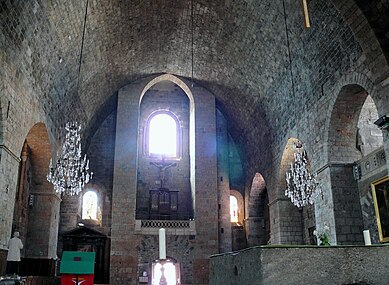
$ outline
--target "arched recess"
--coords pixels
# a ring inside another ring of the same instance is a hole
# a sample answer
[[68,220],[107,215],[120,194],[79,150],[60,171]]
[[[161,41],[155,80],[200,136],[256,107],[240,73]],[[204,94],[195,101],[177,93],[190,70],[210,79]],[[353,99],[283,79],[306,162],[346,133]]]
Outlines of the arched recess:
[[365,88],[358,84],[346,84],[340,89],[333,107],[330,119],[328,142],[328,165],[327,178],[330,182],[335,226],[330,224],[335,230],[337,244],[363,244],[363,238],[362,232],[364,227],[361,206],[362,196],[364,192],[369,192],[369,189],[360,189],[354,175],[354,165],[365,156],[380,145],[382,140],[382,134],[373,124],[372,114],[377,117],[377,111],[373,101],[368,94]]
[[304,148],[303,142],[297,138],[289,138],[286,144],[282,155],[277,183],[277,191],[276,196],[277,198],[270,202],[270,211],[273,218],[274,214],[274,222],[271,226],[272,242],[284,244],[308,244],[312,243],[312,237],[315,226],[314,208],[310,204],[301,208],[294,206],[290,199],[285,196],[285,190],[287,186],[286,181],[286,173],[294,162],[294,154],[296,151],[296,147]]
[[162,275],[161,269],[163,268],[164,275],[166,279],[166,285],[170,285],[181,284],[180,268],[180,264],[176,259],[167,256],[165,260],[163,261],[164,263],[162,264],[159,259],[153,261],[151,266],[152,270],[151,269],[152,273],[151,275],[152,283],[150,284],[160,284],[161,275]]
[[60,199],[54,191],[52,185],[47,181],[46,177],[49,167],[49,163],[51,156],[51,147],[46,126],[42,123],[37,123],[31,129],[27,135],[22,151],[21,158],[18,187],[15,199],[15,203],[13,223],[13,230],[20,230],[25,246],[25,257],[50,258],[56,258]]
[[[195,139],[194,118],[194,105],[192,93],[186,84],[175,76],[165,74],[151,80],[141,91],[139,110],[138,168],[137,202],[136,219],[188,219],[193,218],[195,206],[195,186],[194,173],[195,169],[194,148]],[[148,132],[150,119],[156,114],[166,114],[176,121],[177,131],[177,155],[172,157],[164,156],[162,161],[162,156],[152,156],[148,154]],[[170,166],[163,170],[164,176],[164,184],[162,188],[167,188],[164,193],[157,191],[161,184],[156,184],[163,181],[158,177],[162,174],[158,168],[158,164],[162,168],[162,164]],[[161,209],[165,207],[159,202],[167,200],[170,201],[170,210]]]
[[383,133],[374,123],[379,117],[377,109],[372,97],[368,95],[362,107],[358,121],[357,128],[357,138],[356,147],[361,153],[363,157],[369,155],[370,153],[383,146]]
[[244,228],[244,200],[243,196],[239,191],[230,189],[230,221],[231,227],[232,249],[234,251],[239,250],[247,247],[246,234]]
[[253,246],[257,245],[266,244],[269,242],[270,235],[269,220],[268,195],[266,187],[266,183],[263,177],[260,173],[256,173],[253,179],[248,199],[248,203],[246,213],[246,230],[247,240],[248,246]]
[[[101,226],[102,224],[103,203],[103,199],[104,195],[103,194],[105,191],[101,189],[102,187],[92,183],[87,183],[89,184],[85,187],[80,195],[81,203],[81,207],[80,216],[81,218],[80,222],[87,226],[91,227],[96,226]],[[94,197],[93,201],[87,198],[89,193],[92,193],[92,197]],[[88,215],[89,210],[92,212]],[[85,207],[90,208],[85,210]],[[92,204],[88,203],[92,201]]]
[[[114,283],[128,282],[129,278],[136,281],[138,278],[136,261],[140,262],[140,255],[137,248],[141,241],[137,232],[148,234],[150,230],[148,226],[136,217],[137,188],[142,178],[138,173],[139,157],[139,143],[140,113],[141,95],[150,81],[150,77],[123,87],[118,92],[118,102],[116,126],[114,172],[112,194],[112,223],[116,226],[111,228],[111,252],[123,252],[120,256],[111,255],[110,262],[111,267],[110,274],[110,281]],[[217,188],[216,127],[215,99],[212,93],[197,85],[191,88],[196,91],[196,97],[189,100],[190,119],[189,117],[190,140],[189,144],[190,150],[190,187],[184,186],[191,189],[192,201],[195,202],[194,193],[203,201],[207,201],[209,207],[202,207],[193,203],[192,209],[195,209],[195,216],[184,223],[190,225],[189,233],[196,236],[196,241],[203,246],[197,248],[195,252],[204,252],[204,254],[217,253],[218,249],[218,224],[208,222],[218,220],[218,211],[209,211],[218,208],[217,191],[209,191]],[[194,270],[194,278],[201,271],[202,263],[187,265]],[[120,269],[124,263],[130,264],[131,272],[125,272]],[[175,77],[169,74],[155,77],[166,79]],[[195,155],[194,146],[201,151],[201,155]],[[188,85],[182,89],[177,79],[177,86],[185,92],[185,88],[189,90]],[[166,222],[169,227],[176,227],[172,222]],[[157,170],[155,166],[149,164],[148,167]],[[196,99],[196,109],[192,108],[195,104],[192,99]],[[196,116],[196,128],[194,128],[194,120]],[[158,221],[157,225],[167,224]],[[197,226],[205,229],[199,231]],[[196,147],[195,145],[194,134],[196,135]],[[153,230],[159,228],[153,225]],[[135,231],[131,230],[135,225]],[[124,242],[123,236],[127,236]],[[167,242],[173,242],[167,238]]]
[[333,108],[330,121],[329,134],[328,140],[329,144],[328,161],[336,161],[346,163],[351,163],[361,158],[362,156],[360,152],[357,148],[357,127],[360,113],[368,94],[364,88],[357,84],[350,84],[341,88],[338,95]]
[[244,199],[242,195],[239,191],[231,189],[230,191],[230,195],[235,197],[237,201],[237,209],[238,207],[237,214],[237,222],[239,225],[243,225],[244,221]]

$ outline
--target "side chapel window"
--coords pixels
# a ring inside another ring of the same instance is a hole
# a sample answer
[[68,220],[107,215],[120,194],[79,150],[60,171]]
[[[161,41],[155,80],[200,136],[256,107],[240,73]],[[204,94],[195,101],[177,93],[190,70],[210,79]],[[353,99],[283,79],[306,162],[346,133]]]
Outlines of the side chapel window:
[[174,157],[178,157],[178,139],[177,132],[178,130],[177,123],[173,116],[167,113],[158,113],[150,118],[148,125],[148,156],[160,156],[173,158]]
[[230,197],[230,208],[231,222],[233,223],[237,223],[238,221],[238,202],[236,197],[232,195]]
[[96,192],[92,191],[88,191],[83,195],[82,204],[82,219],[91,219],[96,220],[97,218],[97,206],[98,200]]

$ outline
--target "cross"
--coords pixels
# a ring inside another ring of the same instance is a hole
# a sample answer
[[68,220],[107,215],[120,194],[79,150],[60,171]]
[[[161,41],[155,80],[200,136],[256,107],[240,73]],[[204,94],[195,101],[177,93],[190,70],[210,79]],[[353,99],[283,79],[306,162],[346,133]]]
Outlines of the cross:
[[156,162],[150,162],[150,164],[156,166],[159,170],[159,176],[161,185],[160,188],[163,188],[163,184],[166,179],[165,175],[166,173],[166,169],[177,165],[176,163],[172,163],[166,162],[165,161],[164,157],[162,157],[162,161],[160,163]]

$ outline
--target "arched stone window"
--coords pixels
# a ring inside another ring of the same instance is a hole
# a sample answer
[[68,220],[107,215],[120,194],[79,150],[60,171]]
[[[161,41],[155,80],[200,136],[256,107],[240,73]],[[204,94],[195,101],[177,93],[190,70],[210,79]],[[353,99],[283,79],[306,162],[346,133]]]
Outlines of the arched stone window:
[[97,220],[98,199],[96,192],[92,191],[88,191],[83,195],[82,204],[82,219],[88,219]]
[[236,197],[232,195],[230,195],[230,210],[231,222],[233,223],[237,223],[238,221],[238,202]]
[[152,265],[152,285],[159,285],[160,283],[161,278],[162,274],[162,265],[163,267],[163,272],[166,280],[166,284],[169,285],[173,285],[180,284],[180,276],[179,265],[175,259],[171,258],[167,258],[163,265],[162,264],[159,260],[154,261]]
[[152,156],[174,158],[178,157],[178,124],[177,120],[174,115],[168,112],[157,112],[151,116],[148,122],[147,128],[148,130],[146,134],[146,143],[147,155]]

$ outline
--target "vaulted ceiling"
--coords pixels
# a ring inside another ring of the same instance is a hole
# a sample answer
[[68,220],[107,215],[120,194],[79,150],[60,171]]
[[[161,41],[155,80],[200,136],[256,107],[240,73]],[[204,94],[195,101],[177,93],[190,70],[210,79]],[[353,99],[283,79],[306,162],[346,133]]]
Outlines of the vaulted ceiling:
[[[4,60],[8,66],[15,66],[15,77],[19,76],[30,89],[30,97],[37,101],[44,112],[51,130],[64,125],[69,118],[85,121],[91,126],[97,125],[97,121],[110,113],[115,107],[115,92],[125,85],[148,75],[163,73],[169,73],[192,79],[214,93],[219,107],[229,119],[231,131],[237,140],[243,142],[251,137],[271,137],[272,113],[277,105],[272,97],[277,81],[289,72],[290,63],[298,70],[303,69],[308,62],[317,60],[327,47],[325,42],[320,42],[321,37],[331,38],[330,32],[336,32],[343,23],[340,7],[358,5],[357,15],[363,14],[370,24],[386,56],[389,39],[389,5],[387,1],[347,1],[309,1],[312,28],[306,31],[303,25],[303,17],[299,1],[206,0],[133,0],[112,0],[108,1],[88,0],[30,0],[2,0],[0,6],[1,38]],[[314,47],[318,54],[310,54],[313,58],[308,58],[302,47]],[[358,46],[357,40],[347,44]],[[291,62],[299,58],[299,63]]]

